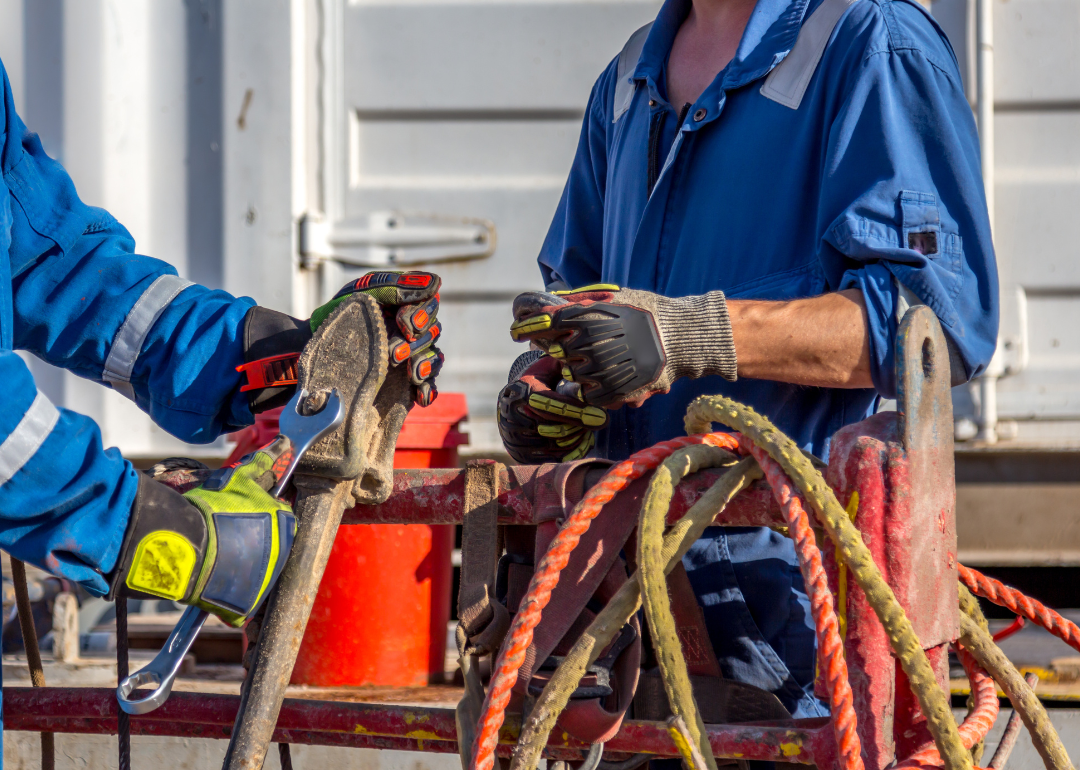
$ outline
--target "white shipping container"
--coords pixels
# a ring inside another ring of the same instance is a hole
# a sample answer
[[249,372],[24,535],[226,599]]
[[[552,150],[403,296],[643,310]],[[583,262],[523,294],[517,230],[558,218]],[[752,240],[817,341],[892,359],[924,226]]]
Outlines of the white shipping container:
[[[635,28],[656,16],[659,0],[63,0],[0,0],[0,46],[23,116],[70,171],[85,199],[112,211],[135,235],[140,251],[172,262],[183,275],[303,317],[348,279],[376,265],[428,265],[443,276],[446,366],[439,388],[468,394],[473,452],[497,451],[495,397],[519,348],[508,336],[510,301],[518,292],[540,286],[535,259],[571,163],[590,86]],[[1072,452],[1080,448],[1080,91],[1080,4],[1073,0],[991,0],[994,26],[996,239],[1002,290],[998,445],[959,444],[961,453]],[[132,457],[224,453],[224,444],[191,449],[168,437],[119,395],[35,363],[40,386],[58,402],[96,417],[110,443]],[[938,0],[931,9],[954,43],[970,98],[975,106],[975,0]],[[981,419],[978,387],[956,388],[956,410],[962,437]],[[1080,535],[1072,557],[1080,565]]]

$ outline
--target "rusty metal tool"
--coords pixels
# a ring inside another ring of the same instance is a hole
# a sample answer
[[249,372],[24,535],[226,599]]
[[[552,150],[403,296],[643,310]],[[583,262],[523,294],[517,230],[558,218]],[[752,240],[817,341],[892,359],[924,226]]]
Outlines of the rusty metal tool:
[[[120,708],[127,713],[135,715],[148,713],[160,707],[169,697],[173,683],[183,661],[208,617],[208,611],[192,606],[187,608],[169,636],[163,648],[147,666],[122,680],[117,688],[117,697]],[[300,405],[308,395],[305,390],[299,389],[281,413],[279,433],[289,439],[293,449],[293,458],[270,492],[275,497],[279,497],[291,477],[301,458],[314,443],[341,424],[343,417],[342,403],[336,390],[331,392],[324,407],[317,413],[307,416],[300,413]],[[157,685],[151,693],[135,700],[130,697],[136,689],[148,685]]]
[[316,444],[303,459],[294,482],[298,492],[294,510],[298,520],[297,537],[274,591],[268,599],[252,664],[242,686],[240,706],[224,762],[224,768],[262,768],[317,592],[344,509],[358,503],[382,503],[392,492],[394,445],[413,398],[406,367],[390,368],[386,327],[380,306],[370,297],[357,293],[341,304],[319,327],[297,363],[299,383],[313,394],[308,407],[317,408],[320,396],[332,388],[339,390],[347,414],[342,425]]

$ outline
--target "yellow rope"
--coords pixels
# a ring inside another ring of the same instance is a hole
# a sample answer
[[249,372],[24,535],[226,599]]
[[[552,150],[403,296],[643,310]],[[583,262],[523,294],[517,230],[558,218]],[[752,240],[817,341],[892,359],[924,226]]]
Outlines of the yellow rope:
[[[961,612],[966,614],[974,620],[982,630],[989,634],[989,624],[977,600],[964,584],[959,582],[959,605]],[[975,744],[971,750],[972,761],[975,766],[979,766],[985,749],[985,739]],[[975,704],[974,683],[969,677],[971,688],[966,704],[969,716],[974,709]]]
[[[846,640],[847,633],[847,570],[838,544],[835,548],[835,560],[837,565],[838,573],[837,611],[840,636],[842,640]],[[859,503],[859,491],[853,491],[845,511],[853,523],[856,519]]]
[[768,420],[748,407],[721,396],[703,396],[694,401],[687,410],[686,429],[689,434],[710,432],[712,422],[719,422],[740,432],[764,450],[783,467],[815,511],[830,537],[841,550],[846,564],[885,628],[894,651],[912,687],[947,770],[971,770],[972,761],[960,738],[957,726],[952,716],[949,697],[942,689],[910,623],[854,526],[821,475],[795,444]]
[[663,684],[673,714],[684,720],[688,736],[696,745],[708,770],[718,770],[702,719],[693,696],[691,681],[670,604],[663,558],[663,536],[666,518],[676,483],[699,464],[696,457],[688,454],[663,463],[655,472],[644,498],[638,523],[637,537],[638,581],[640,585],[644,610]]
[[1032,741],[1048,770],[1075,770],[1073,765],[1041,702],[1019,672],[994,642],[988,633],[982,629],[977,621],[962,612],[960,619],[961,631],[960,641],[1001,687],[1020,716],[1031,735]]
[[[523,726],[511,760],[511,770],[535,770],[558,717],[587,669],[610,643],[641,605],[639,584],[635,573],[616,593],[577,641],[535,702]],[[736,464],[710,488],[664,536],[662,553],[666,572],[670,572],[734,496],[762,476],[753,458],[746,458]],[[699,460],[699,468],[727,465],[734,461],[734,456],[721,449],[710,447],[712,458],[707,466]]]

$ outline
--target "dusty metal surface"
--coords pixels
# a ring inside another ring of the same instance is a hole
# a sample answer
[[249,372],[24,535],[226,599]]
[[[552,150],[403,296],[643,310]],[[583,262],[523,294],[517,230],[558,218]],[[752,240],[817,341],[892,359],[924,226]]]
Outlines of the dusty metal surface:
[[[838,431],[833,439],[827,479],[850,514],[883,574],[912,623],[943,686],[948,675],[947,643],[958,636],[955,519],[954,515],[951,416],[948,363],[943,336],[933,316],[926,308],[916,308],[905,315],[897,342],[898,412],[884,412]],[[840,613],[860,734],[868,767],[883,768],[896,756],[905,757],[930,737],[913,695],[892,654],[887,634],[860,588],[838,563],[834,548],[824,548],[825,561]]]
[[[374,505],[359,505],[345,511],[342,524],[403,523],[456,524],[462,523],[465,480],[465,469],[400,469],[393,472],[393,492],[385,502]],[[553,508],[543,500],[555,482],[556,465],[537,466],[504,466],[500,476],[499,524],[527,525],[562,516],[562,508]],[[767,484],[757,481],[751,488],[740,494],[730,503],[724,515],[725,522],[732,526],[773,526],[785,522]],[[669,523],[678,520],[722,474],[722,470],[710,469],[687,477],[676,489],[668,517]]]
[[955,477],[953,425],[949,355],[939,322],[928,306],[912,307],[901,323],[897,338],[896,368],[898,393],[897,408],[899,438],[907,461],[905,481],[907,500],[895,499],[889,523],[890,539],[889,559],[904,562],[903,576],[897,576],[893,588],[911,618],[915,631],[926,649],[957,639],[959,631],[958,587],[956,562]]
[[[317,745],[449,753],[457,753],[456,729],[453,709],[396,706],[287,699],[282,706],[272,740]],[[111,689],[8,688],[2,693],[6,730],[48,730],[60,733],[108,734],[115,733],[116,706]],[[707,727],[711,743],[717,756],[831,766],[835,758],[835,744],[826,718],[800,721]],[[132,735],[146,735],[215,738],[228,738],[241,700],[236,696],[178,692],[159,710],[132,718]],[[606,744],[608,755],[648,753],[663,757],[678,757],[678,752],[662,722],[627,721],[616,738]],[[546,757],[580,760],[589,747],[563,734],[552,735]],[[520,727],[518,720],[510,717],[500,734],[501,754],[508,754]]]
[[255,662],[241,691],[242,707],[235,716],[237,721],[226,757],[225,768],[261,769],[279,715],[279,711],[321,579],[333,544],[341,514],[350,496],[349,483],[302,477],[297,479],[298,496],[295,508],[300,524],[292,552],[282,572],[277,589],[271,596],[261,631]]

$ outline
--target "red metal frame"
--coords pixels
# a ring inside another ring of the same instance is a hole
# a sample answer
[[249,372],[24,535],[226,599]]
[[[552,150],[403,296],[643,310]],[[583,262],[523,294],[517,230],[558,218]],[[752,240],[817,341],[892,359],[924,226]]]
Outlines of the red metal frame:
[[[948,637],[952,629],[933,618],[940,602],[931,596],[955,567],[955,538],[951,507],[937,510],[930,523],[910,494],[909,459],[898,438],[896,416],[888,413],[843,429],[834,440],[828,478],[845,505],[857,491],[860,499],[855,523],[922,637],[932,643],[931,655],[942,680],[947,676],[947,661],[939,637]],[[881,625],[853,581],[847,583],[845,646],[868,767],[881,768],[926,738],[914,701],[892,656]],[[287,699],[274,740],[310,744],[441,752],[457,752],[453,710]],[[4,727],[16,730],[114,734],[116,730],[116,704],[113,690],[66,688],[4,688]],[[708,727],[716,756],[835,766],[836,746],[827,720],[817,719],[758,725],[712,725]],[[346,513],[344,523],[403,523],[448,524],[461,522],[464,487],[463,470],[396,470],[393,496],[383,505],[357,507]],[[176,692],[160,710],[131,719],[133,734],[228,738],[239,703],[239,697]],[[546,514],[532,503],[546,498],[545,486],[554,482],[555,466],[505,467],[501,481],[500,518],[506,524],[530,524]],[[734,499],[722,517],[722,524],[771,526],[783,521],[769,488],[761,481]],[[660,756],[678,756],[668,735],[660,723],[628,721],[605,749],[611,753],[654,753]],[[678,486],[670,517],[677,520],[717,478],[720,471],[702,471]],[[549,757],[579,759],[584,745],[553,735]],[[839,575],[833,551],[823,534],[819,534],[835,591]],[[501,740],[512,745],[518,726],[509,720]]]
[[[273,741],[304,744],[457,753],[455,717],[453,709],[394,706],[310,700],[285,699]],[[91,734],[115,734],[117,727],[117,708],[114,690],[95,688],[3,688],[4,725],[6,729]],[[835,748],[827,718],[779,723],[764,723],[707,727],[716,756],[739,756],[750,760],[783,761],[831,767],[835,760]],[[204,738],[229,738],[239,705],[239,696],[176,692],[160,709],[145,715],[131,717],[131,734]],[[664,757],[680,756],[662,722],[627,721],[617,737],[605,745],[609,754],[628,756],[642,752]],[[545,755],[557,759],[581,760],[589,746],[554,734]],[[521,724],[509,717],[500,735],[501,753],[507,754],[514,743]]]
[[[901,334],[905,355],[898,354],[899,411],[875,416],[839,431],[833,439],[827,477],[839,500],[855,514],[854,521],[885,578],[908,615],[943,685],[947,677],[947,644],[958,636],[955,495],[948,367],[935,366],[934,349],[945,350],[940,332],[920,330],[906,320]],[[929,738],[905,675],[895,663],[883,628],[853,579],[843,579],[832,544],[819,532],[825,565],[846,626],[845,650],[867,768],[883,770],[895,755],[903,757]],[[273,740],[295,743],[442,752],[457,751],[453,710],[304,700],[285,700]],[[116,733],[117,708],[113,689],[6,688],[3,693],[3,717],[7,729],[83,733]],[[770,723],[707,726],[715,756],[814,764],[822,768],[836,768],[837,756],[832,729],[827,718]],[[395,470],[394,491],[386,503],[347,510],[343,523],[457,524],[463,518],[464,472],[458,469]],[[135,734],[228,738],[241,700],[236,696],[176,692],[160,710],[130,720]],[[504,467],[500,472],[499,519],[506,525],[527,525],[554,518],[557,465]],[[731,526],[771,526],[785,523],[769,487],[760,481],[736,497],[716,523]],[[642,752],[665,756],[679,756],[662,723],[627,721],[605,750],[611,758]],[[710,470],[689,477],[677,487],[668,520],[677,520],[717,480],[720,471]],[[557,733],[548,744],[547,756],[579,760],[587,747]],[[519,725],[509,716],[500,737],[505,753],[515,741]],[[621,494],[641,495],[649,481],[644,477]],[[858,506],[849,505],[857,492]]]

